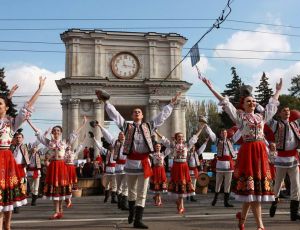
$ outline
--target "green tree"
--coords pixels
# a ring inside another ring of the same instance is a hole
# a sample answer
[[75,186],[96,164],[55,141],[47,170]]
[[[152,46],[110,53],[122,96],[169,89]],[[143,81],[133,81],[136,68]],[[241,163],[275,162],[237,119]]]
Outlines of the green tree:
[[268,77],[266,75],[264,71],[260,80],[260,84],[255,88],[258,90],[254,91],[257,93],[255,97],[259,104],[263,105],[261,106],[266,106],[268,103],[269,99],[273,94],[273,90],[269,87],[270,85],[268,81]]
[[300,110],[300,98],[289,95],[280,95],[279,100],[280,104],[280,108],[284,107],[288,107],[292,110],[293,109]]
[[[3,67],[1,70],[0,68],[0,94],[3,95],[7,96],[10,90],[7,85],[5,81],[4,80],[5,76],[5,72]],[[9,107],[10,107],[7,114],[10,116],[15,117],[17,114],[17,110],[15,109],[16,105],[12,103],[11,104]]]
[[294,77],[291,80],[291,86],[288,90],[290,91],[290,95],[293,96],[295,96],[300,97],[300,75],[298,75]]

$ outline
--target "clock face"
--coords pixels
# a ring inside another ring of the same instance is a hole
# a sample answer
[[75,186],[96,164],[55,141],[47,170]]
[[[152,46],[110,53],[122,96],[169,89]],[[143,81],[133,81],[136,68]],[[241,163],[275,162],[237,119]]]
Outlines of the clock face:
[[139,62],[136,56],[131,53],[127,52],[122,52],[117,54],[113,57],[113,58],[111,62],[111,66],[113,74],[117,77],[123,79],[130,79],[136,76],[139,70],[140,64],[139,66]]

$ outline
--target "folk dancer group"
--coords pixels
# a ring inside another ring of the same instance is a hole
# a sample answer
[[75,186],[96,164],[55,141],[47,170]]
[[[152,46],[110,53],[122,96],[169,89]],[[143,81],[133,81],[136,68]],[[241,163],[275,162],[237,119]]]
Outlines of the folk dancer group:
[[[243,202],[242,210],[236,214],[239,229],[245,229],[245,224],[250,206],[254,215],[259,230],[264,229],[261,212],[261,202],[272,202],[270,209],[270,216],[274,217],[278,205],[280,188],[285,175],[289,175],[291,182],[291,192],[290,215],[292,221],[300,219],[298,212],[299,204],[299,161],[297,149],[300,138],[299,129],[299,121],[289,122],[290,111],[288,107],[280,108],[280,120],[273,119],[279,105],[278,99],[282,86],[282,81],[276,85],[276,91],[266,107],[258,113],[254,113],[257,104],[249,88],[245,87],[240,102],[239,108],[235,108],[228,99],[216,91],[208,79],[202,78],[203,82],[212,92],[220,102],[220,104],[237,126],[238,130],[232,138],[227,138],[227,130],[221,130],[218,138],[203,118],[198,131],[186,144],[184,134],[179,132],[174,134],[174,142],[159,134],[157,130],[171,114],[174,106],[180,94],[176,94],[169,104],[163,107],[162,111],[152,120],[148,122],[143,122],[143,111],[139,108],[135,108],[132,113],[132,122],[127,122],[109,101],[110,97],[105,91],[101,90],[96,91],[97,98],[105,103],[105,110],[109,117],[116,123],[120,130],[118,137],[114,137],[102,126],[96,120],[90,123],[92,127],[100,129],[102,134],[109,145],[108,149],[103,148],[99,141],[90,133],[102,155],[106,155],[104,183],[105,191],[105,203],[111,194],[111,203],[118,203],[118,207],[122,210],[129,210],[128,223],[133,223],[134,228],[149,228],[143,222],[143,216],[149,181],[151,189],[155,194],[153,199],[156,206],[162,206],[162,193],[167,191],[177,196],[176,204],[178,213],[184,213],[184,197],[189,197],[190,201],[195,201],[195,191],[198,174],[199,158],[206,146],[208,137],[201,147],[196,144],[200,133],[204,130],[217,147],[216,179],[215,195],[211,205],[215,207],[224,179],[224,207],[234,207],[229,202],[230,184],[237,200]],[[36,205],[39,183],[41,165],[36,146],[40,143],[47,147],[50,161],[47,171],[43,195],[53,201],[55,212],[49,219],[58,219],[63,217],[63,201],[66,201],[67,208],[72,206],[71,197],[72,188],[77,181],[74,165],[74,159],[82,148],[82,144],[78,146],[76,152],[71,146],[78,137],[80,131],[87,122],[85,117],[82,125],[65,140],[62,140],[62,126],[54,126],[51,131],[51,138],[47,137],[48,133],[42,133],[29,120],[34,102],[36,101],[45,83],[45,78],[40,78],[39,88],[29,101],[22,108],[16,118],[8,117],[11,104],[11,97],[18,86],[13,87],[9,95],[0,95],[0,164],[1,168],[0,179],[0,226],[10,230],[11,210],[26,204],[26,193],[25,182],[26,168],[32,195],[32,205]],[[17,129],[27,120],[36,133],[37,141],[31,145],[29,150],[22,145],[24,137]],[[269,125],[275,136],[275,143],[266,144],[263,130],[265,124]],[[169,155],[173,160],[170,181],[167,180],[164,164],[164,158]],[[232,145],[242,137],[241,147],[237,156]],[[151,136],[155,133],[161,138],[161,142],[154,142]],[[237,157],[235,166],[232,161]],[[14,143],[12,143],[12,134],[14,134]],[[275,180],[275,187],[273,192],[273,184]],[[163,145],[165,149],[161,151]]]

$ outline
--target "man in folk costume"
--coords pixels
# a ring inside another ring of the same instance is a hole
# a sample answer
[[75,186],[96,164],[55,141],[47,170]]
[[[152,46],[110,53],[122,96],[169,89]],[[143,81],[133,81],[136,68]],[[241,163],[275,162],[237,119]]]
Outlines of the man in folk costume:
[[269,122],[267,124],[272,130],[274,134],[276,146],[278,154],[275,160],[276,174],[274,190],[275,196],[276,198],[272,205],[270,209],[270,216],[273,218],[276,212],[279,195],[281,186],[287,173],[290,179],[291,184],[290,207],[290,217],[292,221],[300,220],[300,216],[298,212],[300,196],[299,175],[299,158],[297,148],[299,144],[300,136],[300,119],[296,120],[292,122],[289,121],[290,115],[290,111],[289,107],[282,107],[279,111],[280,119],[277,121],[273,119]]
[[[198,145],[196,148],[197,143],[193,145],[191,149],[189,151],[187,156],[187,160],[189,168],[189,171],[194,188],[196,191],[196,186],[197,180],[199,175],[198,168],[200,165],[199,157],[204,151],[206,147],[207,143],[209,139],[205,139],[207,140],[199,147]],[[187,196],[187,200],[188,199],[192,202],[196,202],[195,195],[190,195],[192,196]],[[201,132],[203,128],[202,125],[198,132],[195,135],[193,135],[198,137]]]
[[[26,168],[30,163],[28,152],[28,148],[27,148],[26,144],[23,143],[24,139],[24,136],[22,132],[22,129],[18,129],[14,135],[14,139],[13,142],[10,147],[11,151],[12,151],[17,164],[18,170],[22,178],[21,184],[22,182],[25,186],[26,188]],[[19,207],[15,207],[14,209],[14,213],[19,213],[20,210]]]
[[[114,150],[113,146],[109,143],[108,149],[104,148],[100,143],[94,136],[93,132],[89,132],[91,138],[93,138],[95,142],[97,147],[100,151],[100,154],[106,156],[105,165],[105,169],[104,176],[103,180],[104,180],[103,184],[105,188],[104,196],[105,195],[104,202],[105,204],[108,200],[110,192],[111,194],[111,203],[117,203],[116,196],[117,186],[115,170],[116,162],[114,159]],[[90,122],[90,123],[92,127],[95,127],[95,121]]]
[[118,138],[114,138],[109,132],[109,131],[102,126],[97,122],[97,125],[100,129],[106,141],[113,146],[114,152],[114,161],[116,162],[115,169],[117,188],[118,208],[122,210],[128,210],[128,189],[126,177],[124,169],[126,161],[127,156],[123,154],[123,150],[125,138],[124,132],[119,132]]
[[37,141],[32,144],[29,144],[28,148],[29,150],[29,154],[30,164],[28,165],[27,172],[27,176],[28,182],[32,196],[32,199],[31,206],[36,206],[36,201],[38,198],[39,188],[41,173],[41,160],[40,155],[38,149],[39,141]]
[[221,129],[220,134],[220,138],[217,138],[215,133],[211,129],[207,124],[206,126],[206,130],[212,141],[216,144],[217,150],[216,176],[216,180],[215,195],[213,200],[211,204],[213,207],[216,204],[223,180],[224,180],[224,207],[235,207],[229,203],[229,198],[232,176],[234,169],[233,159],[237,156],[232,145],[240,139],[241,134],[238,130],[231,139],[227,138],[227,129]]
[[132,115],[133,123],[130,123],[125,120],[115,108],[115,107],[108,102],[110,95],[102,90],[97,90],[96,94],[99,100],[105,101],[105,109],[110,119],[114,120],[118,126],[125,134],[125,139],[123,152],[126,156],[127,153],[127,160],[125,166],[125,171],[127,175],[129,210],[128,222],[130,225],[134,220],[134,227],[146,229],[149,228],[142,221],[149,179],[152,174],[149,157],[150,153],[154,152],[151,136],[155,128],[160,127],[170,115],[173,109],[173,105],[177,100],[178,94],[172,99],[170,104],[165,106],[162,110],[150,123],[143,123],[143,114],[141,108],[134,108]]

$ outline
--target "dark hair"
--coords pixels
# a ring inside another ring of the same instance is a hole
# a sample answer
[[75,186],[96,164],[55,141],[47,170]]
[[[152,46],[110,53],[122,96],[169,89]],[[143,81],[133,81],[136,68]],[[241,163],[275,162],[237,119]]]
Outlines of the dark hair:
[[52,134],[55,128],[61,129],[60,130],[62,133],[63,131],[63,130],[61,126],[57,125],[53,127],[51,131]]
[[178,132],[176,133],[175,134],[175,141],[177,139],[178,135],[182,134],[183,136],[183,133],[182,132]]
[[13,137],[16,138],[18,136],[22,136],[24,139],[24,136],[22,132],[16,132]]
[[6,112],[7,115],[12,116],[13,114],[12,115],[13,109],[13,104],[11,99],[7,98],[7,95],[2,93],[1,95],[0,93],[0,98],[3,99],[6,106],[7,108],[8,106],[8,110]]
[[133,107],[132,114],[133,112],[133,111],[137,109],[141,110],[142,114],[143,113],[142,109],[139,107],[135,107],[134,109]]

